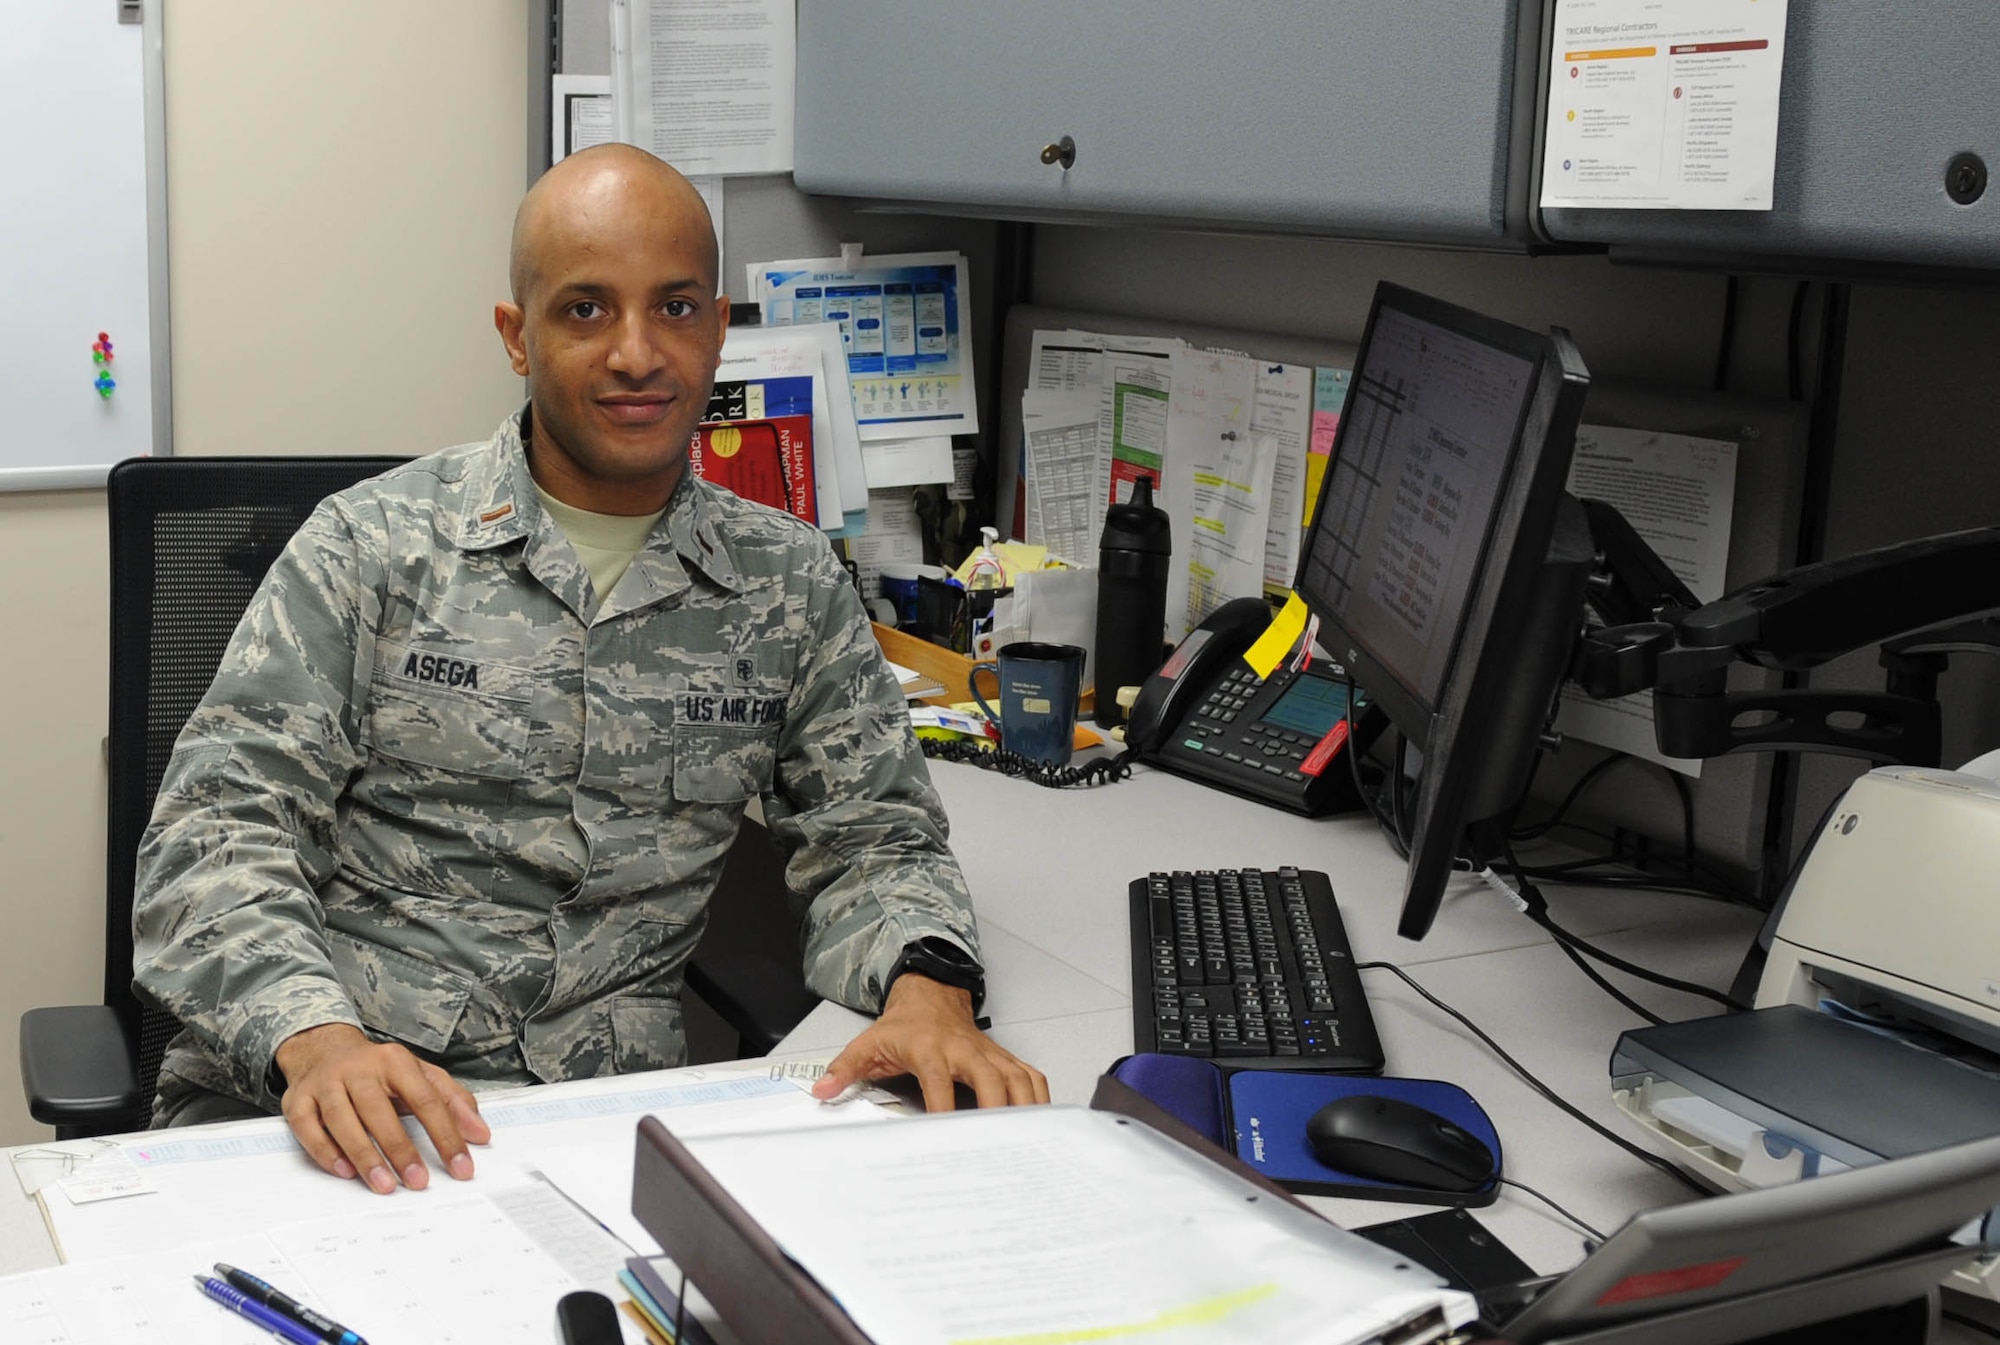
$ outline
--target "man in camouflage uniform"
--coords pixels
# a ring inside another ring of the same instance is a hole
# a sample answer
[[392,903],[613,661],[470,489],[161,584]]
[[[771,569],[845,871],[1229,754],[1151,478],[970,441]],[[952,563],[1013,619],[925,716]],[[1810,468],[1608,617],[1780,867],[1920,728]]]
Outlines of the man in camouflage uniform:
[[789,852],[788,885],[810,899],[804,965],[817,994],[882,1016],[832,1066],[824,1095],[859,1077],[915,1072],[930,1105],[949,1107],[953,1079],[972,1084],[982,1105],[1047,1100],[1046,1082],[975,1029],[971,991],[951,982],[952,966],[978,968],[970,902],[896,685],[825,537],[807,525],[708,485],[685,470],[687,445],[707,402],[728,316],[706,207],[678,174],[642,151],[613,145],[570,157],[530,190],[514,226],[513,301],[496,306],[496,324],[531,400],[486,443],[448,449],[331,498],[312,516],[273,568],[174,752],[140,856],[135,984],[184,1024],[161,1069],[156,1125],[281,1110],[321,1167],[385,1192],[429,1178],[396,1113],[414,1112],[455,1177],[472,1173],[466,1142],[490,1138],[464,1080],[527,1083],[682,1064],[681,975],[748,800],[762,797],[767,826]]

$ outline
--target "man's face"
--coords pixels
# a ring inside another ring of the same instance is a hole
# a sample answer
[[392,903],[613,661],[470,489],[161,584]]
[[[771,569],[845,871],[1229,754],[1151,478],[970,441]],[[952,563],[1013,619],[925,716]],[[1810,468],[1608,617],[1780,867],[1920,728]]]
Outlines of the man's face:
[[663,508],[684,470],[689,442],[706,409],[727,323],[728,299],[716,297],[713,233],[695,198],[652,179],[597,175],[546,200],[527,233],[530,279],[515,303],[498,304],[495,317],[515,371],[529,379],[533,415],[531,458],[537,483],[559,500],[595,512],[633,515]]

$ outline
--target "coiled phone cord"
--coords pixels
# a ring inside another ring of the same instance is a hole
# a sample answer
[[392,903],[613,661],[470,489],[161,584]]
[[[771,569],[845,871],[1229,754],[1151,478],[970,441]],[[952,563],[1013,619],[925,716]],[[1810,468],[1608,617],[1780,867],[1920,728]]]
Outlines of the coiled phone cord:
[[945,741],[919,737],[921,749],[927,758],[963,763],[1024,779],[1048,788],[1089,787],[1119,781],[1130,777],[1136,752],[1129,748],[1115,757],[1100,758],[1078,766],[1058,766],[999,749],[983,748],[970,741]]

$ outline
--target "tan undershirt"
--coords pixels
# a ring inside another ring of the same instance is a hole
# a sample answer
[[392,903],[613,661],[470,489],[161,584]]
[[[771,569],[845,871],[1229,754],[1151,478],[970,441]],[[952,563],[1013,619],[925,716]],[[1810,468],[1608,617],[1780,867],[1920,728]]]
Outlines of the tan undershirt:
[[582,510],[558,500],[537,485],[536,490],[544,507],[562,531],[590,575],[596,600],[591,615],[601,608],[665,510],[638,516],[608,515]]

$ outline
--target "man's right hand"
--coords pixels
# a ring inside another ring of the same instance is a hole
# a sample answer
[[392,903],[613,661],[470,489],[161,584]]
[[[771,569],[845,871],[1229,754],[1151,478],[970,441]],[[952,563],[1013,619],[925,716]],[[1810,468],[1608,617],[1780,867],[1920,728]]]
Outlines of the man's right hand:
[[467,1141],[484,1145],[492,1137],[471,1093],[440,1068],[423,1061],[400,1044],[375,1042],[350,1024],[328,1023],[298,1033],[281,1042],[275,1060],[289,1085],[282,1099],[283,1114],[300,1143],[324,1171],[345,1179],[359,1175],[376,1193],[391,1194],[400,1183],[416,1190],[428,1185],[428,1170],[399,1116],[403,1113],[416,1115],[451,1175],[463,1181],[474,1174]]

